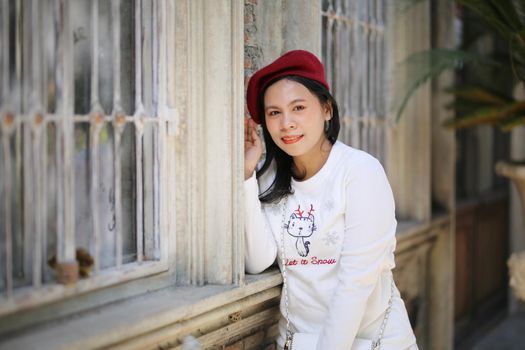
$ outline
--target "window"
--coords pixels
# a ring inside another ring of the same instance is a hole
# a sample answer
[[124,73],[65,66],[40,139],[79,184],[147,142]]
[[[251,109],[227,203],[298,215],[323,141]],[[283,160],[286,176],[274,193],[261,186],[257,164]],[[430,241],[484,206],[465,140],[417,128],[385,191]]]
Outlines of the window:
[[[322,23],[322,52],[328,78],[340,107],[341,125],[340,139],[351,146],[362,149],[379,159],[386,171],[396,199],[396,213],[399,220],[428,220],[431,216],[431,195],[432,177],[430,171],[433,160],[448,159],[448,155],[432,156],[432,143],[442,139],[432,133],[432,103],[429,83],[422,85],[407,104],[399,123],[394,121],[393,111],[400,99],[410,86],[410,68],[403,63],[411,54],[428,49],[431,43],[430,18],[431,1],[419,1],[413,6],[407,6],[402,2],[379,0],[323,0],[321,13]],[[440,175],[434,178],[439,182]],[[448,177],[442,177],[444,183]]]
[[385,79],[386,75],[385,34],[386,2],[382,0],[365,1],[355,0],[323,0],[322,7],[322,56],[326,69],[327,79],[338,102],[341,122],[340,140],[350,145],[364,150],[372,154],[382,161],[385,159],[386,99]]
[[[0,165],[0,295],[0,315],[63,297],[168,270],[167,234],[161,227],[161,179],[166,119],[162,116],[166,108],[166,45],[162,44],[166,22],[163,14],[166,3],[152,0],[120,1],[99,0],[85,1],[50,0],[44,1],[0,2]],[[77,260],[81,278],[75,284]],[[67,283],[74,283],[74,288],[64,288]]]

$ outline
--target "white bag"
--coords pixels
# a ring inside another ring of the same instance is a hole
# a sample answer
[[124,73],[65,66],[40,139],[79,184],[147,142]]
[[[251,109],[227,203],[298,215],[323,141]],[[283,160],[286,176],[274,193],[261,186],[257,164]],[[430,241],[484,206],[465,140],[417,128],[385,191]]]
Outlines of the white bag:
[[[316,350],[319,335],[314,333],[293,333],[292,344],[290,350]],[[372,350],[379,349],[379,344],[376,345],[372,340],[360,338],[356,338],[352,346],[351,350]]]

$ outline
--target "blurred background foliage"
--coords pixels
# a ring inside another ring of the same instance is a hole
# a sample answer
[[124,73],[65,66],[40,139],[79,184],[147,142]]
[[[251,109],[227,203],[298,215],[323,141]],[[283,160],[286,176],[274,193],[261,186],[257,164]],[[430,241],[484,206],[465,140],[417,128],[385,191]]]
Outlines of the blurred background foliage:
[[[408,101],[421,85],[448,70],[456,70],[455,84],[446,90],[455,97],[454,102],[445,107],[454,110],[454,116],[443,123],[445,127],[459,129],[485,124],[495,126],[503,131],[507,131],[519,125],[525,124],[525,99],[517,98],[514,93],[516,85],[525,83],[525,0],[447,0],[455,3],[456,15],[461,24],[460,41],[455,49],[446,49],[437,47],[411,55],[395,69],[407,72],[403,86],[391,105],[394,109],[395,119],[399,120]],[[402,0],[400,4],[401,11],[405,11],[423,0]]]

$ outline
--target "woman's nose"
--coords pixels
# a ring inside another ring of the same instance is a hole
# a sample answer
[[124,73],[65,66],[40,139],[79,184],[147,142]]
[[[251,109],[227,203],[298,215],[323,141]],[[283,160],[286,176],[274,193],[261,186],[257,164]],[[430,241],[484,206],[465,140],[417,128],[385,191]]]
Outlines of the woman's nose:
[[295,121],[292,114],[291,113],[283,112],[283,114],[281,120],[281,128],[282,130],[293,129],[296,127]]

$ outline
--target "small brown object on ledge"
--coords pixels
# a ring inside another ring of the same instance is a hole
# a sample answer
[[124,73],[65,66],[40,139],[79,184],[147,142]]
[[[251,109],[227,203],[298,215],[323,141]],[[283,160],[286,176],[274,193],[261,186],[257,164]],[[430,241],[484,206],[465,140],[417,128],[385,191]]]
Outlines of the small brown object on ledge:
[[79,265],[79,269],[80,277],[85,278],[89,277],[93,266],[94,264],[94,260],[93,258],[86,249],[82,248],[77,248],[76,251],[76,259]]
[[86,249],[82,248],[76,248],[76,262],[71,262],[58,264],[57,262],[56,255],[51,256],[48,260],[48,264],[56,273],[57,282],[65,284],[74,283],[78,281],[79,277],[84,278],[88,278],[94,265],[94,260]]
[[56,269],[57,282],[63,284],[73,284],[77,282],[79,278],[79,265],[77,261],[72,262],[66,262],[57,264]]

